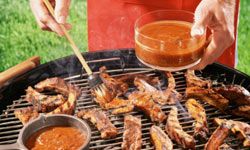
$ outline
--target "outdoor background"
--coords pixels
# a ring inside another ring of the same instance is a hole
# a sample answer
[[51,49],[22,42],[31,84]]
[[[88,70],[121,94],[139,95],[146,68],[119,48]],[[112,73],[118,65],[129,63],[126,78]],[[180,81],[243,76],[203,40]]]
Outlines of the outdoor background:
[[[29,5],[28,0],[0,0],[0,72],[5,70],[10,67],[25,60],[30,57],[34,55],[39,55],[42,59],[42,63],[47,62],[54,59],[72,54],[72,52],[68,44],[64,38],[61,38],[56,35],[52,33],[47,32],[43,32],[39,29],[31,12]],[[250,6],[250,0],[241,0],[240,19],[240,24],[238,32],[238,55],[239,61],[237,69],[238,69],[247,74],[250,75]],[[85,51],[87,47],[86,14],[86,0],[72,0],[70,12],[69,22],[73,24],[73,29],[69,32],[72,34],[73,38],[81,50],[81,51]]]

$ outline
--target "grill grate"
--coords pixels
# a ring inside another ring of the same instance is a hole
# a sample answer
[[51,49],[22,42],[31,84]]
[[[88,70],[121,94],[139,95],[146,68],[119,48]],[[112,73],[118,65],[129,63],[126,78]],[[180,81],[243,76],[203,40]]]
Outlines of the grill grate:
[[[23,95],[20,99],[14,100],[12,104],[7,107],[0,116],[0,144],[8,144],[16,142],[19,132],[22,127],[21,122],[16,118],[13,113],[15,109],[29,106],[32,105],[25,101],[25,96]],[[112,123],[118,128],[119,132],[118,136],[115,138],[107,140],[100,139],[100,134],[95,127],[91,125],[92,132],[92,136],[90,144],[90,149],[108,149],[117,150],[121,149],[123,129],[124,124],[123,121],[124,118],[123,115],[116,116],[112,115],[109,115]],[[82,75],[76,75],[65,78],[65,80],[78,86],[82,88],[82,93],[81,97],[77,101],[77,105],[76,110],[89,108],[100,107],[91,100],[90,90],[89,86],[87,82],[87,78],[86,73]],[[158,72],[148,68],[136,68],[132,68],[118,69],[108,69],[109,74],[113,76],[118,76],[126,74],[135,73],[142,73],[146,74],[150,76],[156,76],[160,77],[163,89],[165,84],[166,79]],[[154,148],[150,140],[149,130],[153,123],[141,112],[136,110],[130,113],[135,116],[140,116],[142,120],[142,138],[143,142],[142,149],[145,150],[150,150],[154,149]],[[232,119],[247,122],[245,123],[250,123],[250,122],[242,118],[220,113],[217,109],[204,103],[202,103],[206,111],[210,133],[210,134],[217,128],[213,123],[213,118],[218,117],[228,119]],[[193,134],[193,127],[192,125],[194,121],[188,114],[185,109],[185,100],[184,100],[177,104],[179,114],[178,115],[179,120],[184,130],[188,132],[189,134]],[[238,80],[235,74],[231,81],[227,77],[226,73],[218,75],[210,74],[209,73],[197,72],[198,76],[208,79],[212,79],[216,82],[222,82],[228,84],[228,83],[235,84],[244,84],[244,80]],[[182,94],[184,94],[186,86],[184,72],[173,72],[176,82],[176,90]],[[238,148],[243,149],[236,138],[231,136],[226,139],[228,144],[234,148]],[[203,149],[205,143],[199,142],[201,141],[196,141],[196,149]],[[171,106],[162,106],[163,111],[167,114],[170,110]],[[174,149],[182,149],[174,141]],[[164,124],[159,124],[160,128],[164,129]]]

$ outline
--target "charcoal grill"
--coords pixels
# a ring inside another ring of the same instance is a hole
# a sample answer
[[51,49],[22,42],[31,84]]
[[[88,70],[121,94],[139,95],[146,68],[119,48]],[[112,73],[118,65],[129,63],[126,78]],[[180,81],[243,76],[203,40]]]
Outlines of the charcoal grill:
[[[2,112],[0,116],[0,145],[15,143],[22,125],[20,121],[16,118],[13,113],[15,109],[29,106],[32,105],[25,101],[25,90],[28,86],[33,85],[46,78],[55,76],[62,77],[67,81],[82,88],[82,95],[77,101],[77,105],[76,112],[80,109],[99,107],[93,101],[90,94],[90,89],[87,80],[87,74],[82,71],[81,65],[75,56],[69,56],[42,65],[10,81],[8,86],[3,87],[0,91],[0,111]],[[166,85],[166,78],[158,71],[149,68],[141,64],[136,57],[133,49],[123,49],[121,50],[96,52],[94,53],[86,53],[85,55],[91,68],[94,72],[98,72],[98,68],[104,65],[107,67],[109,74],[116,76],[133,73],[143,73],[152,76],[160,76],[163,89]],[[231,69],[219,64],[214,64],[207,67],[201,72],[196,72],[197,76],[204,78],[213,80],[216,83],[233,84],[237,84],[241,85],[250,91],[250,77],[236,70]],[[110,114],[109,116],[112,122],[119,129],[119,133],[117,137],[112,139],[106,140],[101,139],[100,134],[94,126],[91,126],[92,130],[92,138],[90,144],[90,149],[95,150],[100,150],[107,149],[117,150],[121,149],[124,122],[123,124],[124,115],[115,116]],[[213,118],[218,117],[222,118],[238,120],[250,123],[250,121],[243,118],[221,113],[215,108],[203,102],[202,104],[206,110],[210,132],[210,134],[214,131],[216,127],[213,123]],[[154,148],[150,140],[149,130],[153,123],[140,111],[134,111],[129,114],[142,117],[142,139],[143,141],[142,150],[153,150]],[[178,118],[185,131],[193,135],[193,127],[192,125],[194,121],[185,110],[185,105],[184,107],[185,100],[182,100],[177,106],[179,111]],[[176,88],[180,93],[184,94],[186,86],[184,71],[173,72],[176,82]],[[226,140],[227,143],[234,148],[240,149],[244,149],[239,142],[234,136],[230,136]],[[205,143],[200,141],[196,141],[196,149],[203,149]],[[171,106],[163,106],[162,109],[167,115],[170,110]],[[181,147],[174,142],[174,149],[181,149]],[[164,130],[164,125],[160,123],[160,125]]]

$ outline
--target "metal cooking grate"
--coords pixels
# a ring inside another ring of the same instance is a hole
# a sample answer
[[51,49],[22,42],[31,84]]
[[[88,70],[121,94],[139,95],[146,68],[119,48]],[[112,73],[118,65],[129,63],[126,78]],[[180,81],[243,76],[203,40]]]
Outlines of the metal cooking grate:
[[[21,96],[21,98],[17,100],[14,100],[12,105],[7,106],[7,108],[0,116],[0,144],[8,144],[16,142],[19,132],[22,127],[21,122],[16,118],[13,113],[15,109],[29,106],[32,105],[25,101],[25,96]],[[118,129],[119,133],[117,137],[112,139],[106,140],[101,139],[99,131],[93,126],[91,126],[92,132],[92,136],[90,144],[90,149],[108,149],[117,150],[121,149],[122,138],[123,132],[123,119],[124,119],[123,115],[115,116],[110,114],[109,116],[112,122]],[[90,90],[86,78],[88,77],[85,75],[76,75],[64,79],[82,88],[82,93],[81,97],[77,101],[77,105],[76,110],[89,108],[98,107],[91,99]],[[154,148],[150,140],[149,130],[153,123],[141,112],[136,110],[130,113],[135,116],[140,116],[142,120],[142,138],[143,142],[142,149],[145,150],[153,150]],[[213,118],[218,117],[228,119],[240,120],[245,122],[250,123],[250,122],[242,118],[224,114],[220,113],[218,110],[207,104],[202,103],[206,111],[210,131],[210,135],[216,128],[213,123]],[[161,79],[162,84],[166,79],[158,72],[148,68],[136,68],[114,69],[109,70],[108,67],[108,72],[113,76],[119,76],[124,74],[133,73],[144,73],[151,76],[159,76]],[[184,130],[188,132],[189,134],[193,134],[193,127],[192,125],[194,121],[188,114],[185,110],[185,99],[177,105],[179,112],[178,117],[181,124]],[[218,76],[215,76],[211,74],[205,74],[198,72],[197,76],[203,77],[209,79],[215,79],[220,82],[229,83],[241,84],[245,81],[236,81],[236,76],[234,76],[232,81],[227,81],[226,74],[222,74]],[[186,86],[184,72],[173,72],[176,82],[176,89],[182,94],[184,94]],[[236,138],[231,136],[226,139],[228,144],[234,148],[243,149]],[[196,149],[203,149],[205,143],[196,140]],[[171,106],[163,106],[162,109],[167,115],[171,107]],[[174,149],[181,149],[181,147],[174,143]],[[160,124],[163,130],[165,125],[166,124]]]

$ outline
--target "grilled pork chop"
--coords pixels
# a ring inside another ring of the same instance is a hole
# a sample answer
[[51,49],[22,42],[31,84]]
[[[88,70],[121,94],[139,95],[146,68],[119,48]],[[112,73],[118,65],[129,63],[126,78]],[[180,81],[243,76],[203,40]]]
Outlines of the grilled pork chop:
[[231,126],[227,125],[229,124],[222,123],[213,133],[210,137],[204,148],[204,150],[215,150],[219,149],[219,148],[224,142],[224,141],[228,136],[230,132]]
[[187,87],[197,87],[195,86],[205,88],[210,88],[212,85],[212,81],[208,80],[203,80],[195,75],[195,74],[194,70],[187,70],[186,75],[185,73]]
[[150,135],[155,148],[155,150],[173,150],[173,144],[172,142],[166,133],[164,133],[164,132],[160,127],[153,125],[150,129]]
[[243,87],[239,85],[227,85],[225,86],[214,88],[214,91],[218,92],[220,94],[229,100],[230,102],[231,103],[235,105],[235,104],[239,106],[244,105],[250,105],[250,94],[248,90],[247,90]]
[[90,120],[97,128],[101,133],[101,138],[107,139],[115,137],[118,133],[117,128],[112,124],[110,120],[104,112],[100,110],[94,109],[90,109],[86,110],[80,110],[77,114],[78,117],[81,118]]
[[35,107],[26,107],[28,108],[24,108],[18,109],[14,111],[15,117],[16,117],[21,121],[23,125],[36,118],[39,116],[38,109]]
[[35,89],[39,92],[41,92],[45,90],[55,91],[55,92],[63,94],[64,96],[68,96],[70,91],[76,91],[78,97],[80,95],[80,91],[77,87],[72,85],[72,84],[65,82],[64,79],[56,77],[52,78],[49,78],[43,81],[42,81],[35,85]]
[[146,115],[150,117],[152,121],[159,122],[163,122],[166,118],[166,117],[165,113],[161,110],[160,106],[153,101],[150,95],[147,95],[143,93],[137,92],[133,92],[133,93],[129,95],[129,100],[133,101],[134,106],[143,111]]
[[195,142],[194,138],[183,130],[178,120],[177,114],[178,116],[178,111],[176,107],[174,106],[173,106],[169,113],[167,120],[167,122],[165,128],[166,131],[172,140],[174,140],[179,144],[183,146],[183,148],[191,149],[195,149]]
[[197,86],[195,87],[187,87],[186,90],[186,96],[189,98],[196,98],[201,100],[217,108],[222,111],[223,111],[228,107],[229,101],[221,95],[217,93],[212,89],[205,89]]
[[196,120],[194,131],[194,136],[200,137],[204,139],[207,139],[207,136],[209,132],[208,127],[206,116],[206,114],[205,110],[200,103],[199,103],[194,99],[188,99],[185,105],[188,110],[189,114]]
[[125,150],[139,150],[141,149],[142,141],[141,124],[141,119],[136,117],[134,117],[130,115],[126,116],[125,115],[124,122],[124,129],[123,138],[122,149]]
[[39,111],[43,112],[43,113],[52,111],[53,110],[64,103],[67,100],[63,97],[65,96],[59,95],[61,94],[51,96],[45,95],[36,91],[36,90],[31,87],[28,87],[27,91],[26,89],[26,96],[25,98],[26,100],[39,108]]
[[248,119],[250,119],[250,105],[246,105],[242,106],[238,106],[237,108],[231,110],[231,113],[234,115],[247,118]]
[[244,140],[243,145],[245,147],[250,147],[250,125],[246,123],[239,121],[230,120],[215,118],[214,120],[216,124],[220,125],[224,123],[229,124],[227,125],[231,126],[231,130],[233,134],[237,134],[236,135],[240,140]]

